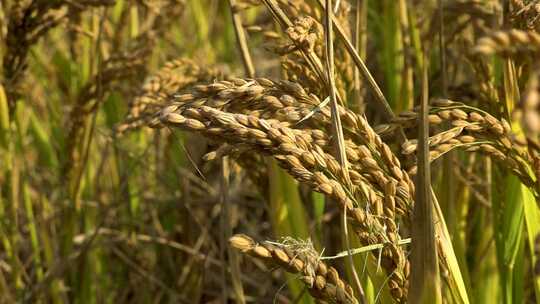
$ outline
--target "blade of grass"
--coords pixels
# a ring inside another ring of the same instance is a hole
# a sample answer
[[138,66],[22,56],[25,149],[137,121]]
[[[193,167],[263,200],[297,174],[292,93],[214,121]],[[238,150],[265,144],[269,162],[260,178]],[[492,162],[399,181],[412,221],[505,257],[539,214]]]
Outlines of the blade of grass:
[[436,232],[439,238],[439,245],[441,248],[441,255],[440,257],[448,269],[448,283],[450,291],[451,292],[456,303],[468,304],[469,300],[466,287],[452,243],[451,238],[444,219],[444,215],[439,204],[436,195],[431,188],[431,200],[434,206],[436,226]]
[[[524,285],[523,278],[520,274],[523,261],[523,252],[524,208],[521,195],[521,185],[518,178],[498,167],[494,174],[493,193],[493,212],[495,235],[495,243],[497,250],[497,261],[500,274],[503,299],[503,303],[507,304],[523,302],[523,293],[520,287]],[[502,78],[502,85],[504,89],[504,98],[501,103],[504,114],[507,120],[511,121],[510,116],[516,103],[519,99],[519,88],[517,75],[514,62],[509,58],[504,60],[501,66]],[[519,133],[520,131],[519,124],[513,123],[512,128]],[[500,193],[501,185],[504,185],[504,192]]]
[[[525,185],[520,184],[520,192],[516,200],[521,204],[525,225],[520,229],[526,229],[530,252],[531,263],[533,266],[537,258],[533,253],[535,237],[540,231],[540,213],[536,204],[536,200],[530,190]],[[514,108],[520,98],[519,86],[515,62],[511,59],[506,59],[503,73],[503,83],[505,90],[505,113],[509,119],[513,118],[510,113],[514,113]],[[514,281],[512,285],[514,295],[512,296],[512,300],[518,303],[524,298],[523,291],[525,282],[524,277],[524,264],[525,256],[523,250],[524,244],[523,239],[520,239],[516,249],[517,251],[515,264],[516,264],[513,275]],[[520,121],[512,120],[511,126],[514,133],[519,137],[525,137]],[[540,303],[540,279],[532,277],[532,283],[537,303]],[[530,168],[529,168],[531,177],[535,178]],[[505,299],[510,298],[507,292]],[[514,210],[516,213],[520,210]]]
[[[18,150],[18,146],[22,138],[17,135],[19,124],[15,123],[13,129],[9,129],[7,133],[9,140],[7,148],[7,165],[6,176],[8,191],[7,207],[8,211],[8,218],[7,225],[9,233],[11,237],[9,248],[12,254],[10,264],[13,267],[12,272],[12,281],[16,291],[20,292],[26,285],[23,280],[24,272],[24,267],[18,255],[20,248],[21,237],[18,232],[20,225],[18,213],[20,209],[21,169],[20,159],[16,157]],[[14,120],[18,123],[17,118],[18,109],[21,105],[20,101],[16,105],[15,116]]]
[[[373,245],[369,245],[340,252],[335,255],[331,256],[325,256],[321,258],[321,260],[334,259],[346,257],[351,254],[354,255],[367,252],[373,251],[375,250],[384,248],[385,244],[371,244]],[[398,241],[398,245],[403,245],[410,244],[412,239],[410,238],[405,238],[407,239],[402,239]]]
[[411,285],[408,297],[409,303],[442,303],[437,250],[436,246],[433,208],[430,191],[431,185],[431,180],[428,143],[429,131],[428,114],[429,110],[428,99],[428,73],[426,64],[423,71],[423,79],[422,83],[423,91],[418,126],[419,124],[418,147],[418,170],[416,184],[416,195],[415,204],[413,209],[411,275],[410,280]]
[[312,201],[315,224],[316,236],[317,234],[318,239],[322,240],[323,238],[323,220],[326,203],[326,200],[323,194],[317,192],[311,191],[311,201]]
[[[12,208],[13,201],[4,199],[0,190],[0,234],[2,238],[2,245],[8,259],[13,267],[11,274],[11,282],[15,282],[17,287],[20,281],[17,254],[15,234],[15,217],[14,208]],[[8,100],[5,93],[4,86],[0,83],[0,158],[3,165],[0,172],[0,179],[12,182],[12,176],[13,166],[11,137],[9,108],[8,104]],[[9,297],[9,293],[6,291],[6,296]]]
[[39,157],[43,165],[48,168],[58,168],[58,162],[54,148],[51,144],[45,125],[36,117],[34,111],[30,111],[29,115],[30,119],[30,131],[36,145],[36,147],[39,152]]
[[[522,236],[524,220],[523,204],[521,202],[521,186],[519,180],[514,175],[508,175],[503,179],[506,186],[504,190],[506,194],[500,193],[501,184],[494,183],[494,190],[493,211],[495,235],[495,242],[497,249],[497,254],[498,266],[501,277],[501,287],[503,294],[503,303],[524,303],[516,298],[519,292],[514,289],[516,281],[521,279],[515,277],[515,269],[522,240]],[[499,171],[499,174],[504,173]]]
[[[469,243],[476,244],[475,248],[468,248],[472,255],[473,262],[471,264],[471,295],[474,303],[486,304],[497,303],[501,303],[501,290],[499,280],[499,274],[497,270],[497,257],[496,248],[494,244],[494,229],[486,229],[486,227],[494,227],[493,223],[492,210],[485,208],[476,208],[475,212],[470,221],[473,223],[469,238]],[[488,181],[488,188],[486,191],[487,200],[492,204],[493,198],[491,194],[492,190],[489,183],[492,179],[492,163],[490,159],[484,159],[485,168],[486,168],[484,177]]]
[[538,209],[535,198],[531,191],[525,186],[521,184],[521,196],[524,206],[525,222],[527,231],[527,235],[528,245],[530,251],[529,253],[531,257],[531,269],[528,271],[533,273],[529,276],[531,277],[536,299],[536,303],[540,304],[540,276],[534,276],[534,270],[533,272],[534,265],[536,265],[539,258],[534,252],[535,244],[535,240],[538,235],[540,235],[540,212]]
[[[310,236],[307,227],[309,227],[306,217],[306,211],[301,201],[297,185],[294,179],[287,174],[283,169],[279,168],[276,162],[271,159],[267,159],[267,164],[269,175],[269,203],[270,217],[272,221],[272,227],[274,232],[277,237],[288,236],[305,239]],[[304,288],[303,284],[291,275],[287,275],[287,284],[292,294],[292,298],[297,298],[302,292]],[[304,294],[301,298],[302,303],[306,304],[314,302],[308,294]]]
[[242,22],[241,17],[236,10],[236,0],[228,0],[231,11],[231,15],[239,49],[241,53],[241,57],[244,67],[244,71],[246,76],[251,78],[255,78],[255,71],[254,67],[249,50],[246,37],[245,32],[242,26]]
[[23,198],[26,216],[28,221],[28,229],[30,233],[30,239],[33,252],[32,256],[33,256],[32,260],[35,265],[36,269],[36,273],[37,281],[42,282],[44,273],[42,266],[41,252],[40,243],[38,237],[38,230],[31,200],[28,185],[23,181]]
[[[54,265],[54,251],[58,244],[57,240],[52,238],[53,234],[52,231],[54,230],[48,225],[41,225],[39,232],[39,237],[41,241],[45,266],[47,269],[51,269]],[[62,295],[62,289],[61,280],[57,279],[53,279],[49,284],[49,291],[52,303],[57,304],[63,303],[61,295]],[[45,197],[40,194],[39,200],[40,204],[37,208],[42,210],[38,215],[39,218],[37,219],[40,224],[45,222],[45,218],[49,218],[51,216],[50,203]]]

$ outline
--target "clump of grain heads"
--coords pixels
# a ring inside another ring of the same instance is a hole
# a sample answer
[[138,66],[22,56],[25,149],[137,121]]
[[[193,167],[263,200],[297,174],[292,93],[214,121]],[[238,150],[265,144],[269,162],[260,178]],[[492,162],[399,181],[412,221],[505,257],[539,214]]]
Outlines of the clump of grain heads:
[[[532,185],[536,182],[529,176],[529,168],[532,158],[522,142],[514,135],[508,122],[503,119],[499,120],[486,112],[459,102],[438,99],[432,102],[432,107],[428,118],[431,125],[436,126],[447,125],[452,128],[440,132],[430,137],[429,141],[430,149],[430,161],[435,160],[455,148],[461,148],[467,151],[476,151],[485,153],[499,162],[517,175],[527,185]],[[376,129],[383,134],[394,131],[398,126],[406,128],[411,128],[415,126],[418,114],[412,111],[402,113],[395,118],[393,124],[380,125]],[[416,140],[410,140],[402,144],[402,154],[407,155],[414,153],[417,148]],[[416,167],[409,168],[409,173],[415,174]]]
[[533,31],[523,31],[515,29],[513,29],[506,31],[496,31],[478,40],[477,45],[474,47],[473,52],[480,55],[486,55],[499,54],[507,56],[519,52],[531,52],[536,53],[540,52],[540,34]]
[[[312,92],[318,94],[326,91],[324,76],[321,72],[321,63],[325,59],[323,32],[323,27],[320,22],[322,14],[320,7],[313,5],[308,5],[302,1],[277,1],[278,5],[292,21],[284,31],[285,35],[270,29],[272,23],[268,24],[268,21],[246,27],[251,32],[262,33],[267,41],[266,48],[280,56],[281,67],[285,73],[285,79],[296,82]],[[336,71],[341,77],[336,77],[336,87],[341,96],[345,96],[346,92],[350,90],[353,84],[353,63],[345,48],[337,48],[335,53],[336,61]],[[350,34],[349,22],[350,5],[345,1],[341,1],[335,15],[346,33]],[[317,57],[316,62],[305,58],[306,54]],[[315,70],[313,64],[317,65]]]
[[540,2],[535,1],[512,0],[512,8],[511,19],[514,26],[527,30],[534,30],[538,31],[540,28]]
[[[289,122],[271,118],[267,119],[259,118],[256,111],[252,114],[243,114],[219,110],[221,108],[233,109],[236,104],[254,104],[254,95],[249,92],[259,92],[256,98],[260,99],[264,97],[261,89],[251,90],[245,87],[240,91],[222,91],[212,98],[196,98],[197,87],[194,93],[171,105],[164,107],[150,123],[152,127],[172,126],[199,133],[219,142],[235,143],[274,157],[285,170],[298,180],[311,186],[314,190],[325,194],[334,199],[342,208],[347,208],[351,223],[363,244],[387,244],[382,251],[382,266],[386,269],[389,276],[389,287],[396,300],[401,301],[406,297],[409,269],[405,251],[396,243],[401,239],[397,225],[399,215],[410,213],[412,184],[407,174],[399,169],[391,170],[390,174],[395,174],[399,180],[391,176],[385,176],[376,161],[365,158],[357,158],[358,168],[372,173],[371,178],[356,171],[354,164],[349,170],[354,187],[348,188],[343,175],[343,171],[336,159],[327,152],[331,146],[326,134],[317,129],[305,128],[292,128]],[[397,159],[375,134],[366,123],[357,127],[368,132],[369,137],[362,139],[370,143],[372,149],[383,156],[383,167],[399,168]],[[366,146],[357,150],[367,156],[372,154]],[[274,94],[281,91],[273,87]],[[219,85],[215,86],[209,88],[224,88]]]
[[[222,81],[207,85],[194,86],[191,93],[184,94],[177,97],[174,104],[181,108],[206,105],[218,109],[236,113],[243,113],[263,119],[278,119],[284,126],[312,133],[316,144],[328,153],[332,153],[334,149],[330,143],[331,139],[326,135],[331,133],[331,116],[329,108],[322,108],[311,116],[314,107],[318,106],[321,102],[317,95],[307,93],[302,86],[292,82],[284,81],[275,82],[268,79],[259,78],[254,80],[235,79],[230,81]],[[408,176],[401,169],[401,165],[390,149],[370,127],[365,118],[343,107],[338,107],[344,127],[346,142],[346,151],[353,170],[351,178],[355,181],[361,181],[363,174],[382,192],[389,182],[396,184],[398,196],[397,203],[398,213],[403,214],[408,209],[414,188]]]

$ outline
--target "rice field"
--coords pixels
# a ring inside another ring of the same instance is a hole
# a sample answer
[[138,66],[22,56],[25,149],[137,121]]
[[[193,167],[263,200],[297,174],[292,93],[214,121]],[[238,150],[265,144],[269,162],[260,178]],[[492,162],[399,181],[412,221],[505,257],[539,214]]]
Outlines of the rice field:
[[0,0],[0,303],[442,303],[540,303],[540,0],[12,0]]

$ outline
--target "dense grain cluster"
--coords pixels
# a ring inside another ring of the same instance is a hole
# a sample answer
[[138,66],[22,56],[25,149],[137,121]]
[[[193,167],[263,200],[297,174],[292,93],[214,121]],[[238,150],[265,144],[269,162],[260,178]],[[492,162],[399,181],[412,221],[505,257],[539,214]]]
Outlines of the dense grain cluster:
[[517,52],[527,51],[536,53],[540,52],[540,34],[533,31],[523,31],[515,29],[505,31],[497,31],[489,34],[489,35],[478,40],[477,45],[474,47],[473,52],[480,55],[490,55],[495,54],[510,55]]
[[511,17],[513,22],[517,27],[528,30],[534,30],[538,31],[540,23],[540,2],[536,1],[511,0],[513,8]]
[[[309,94],[298,84],[286,81],[274,82],[268,79],[259,79],[253,80],[236,79],[231,81],[222,81],[207,85],[194,86],[192,93],[176,96],[174,104],[180,107],[196,107],[204,105],[230,112],[243,113],[263,119],[278,119],[285,126],[314,134],[315,141],[326,153],[331,153],[333,149],[330,143],[331,123],[330,110],[326,107],[313,112],[321,102],[316,95]],[[383,192],[388,182],[396,184],[398,196],[398,213],[403,214],[407,210],[414,192],[414,187],[407,174],[402,171],[400,163],[389,148],[372,129],[364,118],[347,109],[340,107],[340,113],[345,131],[347,156],[353,169],[352,179],[360,181],[364,175]],[[355,174],[354,169],[360,172]]]
[[[327,90],[324,83],[320,68],[313,69],[313,63],[306,59],[303,54],[312,53],[322,62],[325,57],[324,50],[323,27],[320,21],[322,14],[319,7],[309,5],[302,1],[281,1],[276,1],[293,23],[290,27],[285,29],[284,37],[271,28],[268,23],[261,23],[247,27],[248,31],[262,33],[267,40],[266,48],[281,56],[281,67],[286,75],[286,79],[299,83],[305,88],[315,93],[321,93]],[[336,48],[336,71],[342,76],[335,79],[336,87],[341,96],[345,96],[347,91],[351,89],[353,84],[353,76],[352,61],[348,53],[342,48]],[[341,1],[339,7],[336,11],[336,17],[347,32],[350,33],[348,18],[351,9],[349,4],[345,1]],[[256,4],[261,4],[260,1],[245,1],[243,7],[248,8]]]
[[[524,147],[522,142],[514,135],[508,122],[503,119],[499,120],[484,111],[466,105],[462,103],[445,100],[435,100],[429,116],[429,123],[434,126],[447,125],[451,127],[447,130],[441,131],[429,138],[430,152],[430,160],[433,161],[452,150],[457,148],[461,148],[467,151],[476,151],[485,153],[499,162],[517,174],[525,184],[530,185],[536,183],[529,175],[529,164],[532,158]],[[394,124],[377,126],[377,130],[382,134],[391,132],[399,126],[407,128],[415,127],[417,120],[417,112],[403,112],[395,119]],[[417,148],[417,140],[410,140],[402,144],[402,154],[407,155],[414,153]],[[414,174],[416,168],[412,167],[409,171]]]
[[[163,108],[150,123],[153,127],[165,124],[200,133],[218,141],[239,144],[273,156],[291,175],[322,193],[334,198],[343,208],[347,208],[352,223],[361,240],[366,244],[387,243],[382,253],[383,264],[390,276],[389,284],[395,299],[402,299],[406,294],[406,279],[408,275],[408,265],[405,252],[397,244],[400,237],[396,222],[400,215],[407,214],[410,210],[412,184],[408,180],[408,174],[398,169],[398,160],[366,124],[355,125],[369,136],[364,138],[381,157],[385,166],[394,169],[389,174],[395,174],[400,180],[384,174],[375,160],[367,157],[372,155],[367,147],[351,149],[350,153],[364,153],[363,157],[351,158],[350,175],[354,186],[350,188],[346,187],[343,171],[336,159],[326,151],[330,146],[327,135],[319,130],[306,128],[298,129],[289,127],[291,122],[259,118],[257,111],[247,114],[229,112],[243,102],[250,104],[256,104],[254,99],[262,99],[262,87],[245,87],[240,90],[219,90],[225,82],[221,82],[205,88],[218,89],[213,98],[193,99],[198,93],[178,97],[183,101]],[[354,169],[370,172],[367,176]],[[275,93],[280,91],[271,86]],[[224,112],[215,107],[229,110]],[[204,91],[200,87],[193,90]],[[247,82],[241,79],[236,82]]]

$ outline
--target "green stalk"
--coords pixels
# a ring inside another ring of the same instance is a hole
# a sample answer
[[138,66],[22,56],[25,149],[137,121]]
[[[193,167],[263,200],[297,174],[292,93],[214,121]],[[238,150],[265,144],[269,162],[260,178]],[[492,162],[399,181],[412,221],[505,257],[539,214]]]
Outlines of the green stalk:
[[[345,150],[345,145],[343,131],[340,118],[335,84],[334,59],[334,41],[332,15],[332,0],[326,0],[325,19],[325,50],[326,56],[325,67],[326,77],[328,80],[328,90],[330,97],[330,102],[332,125],[332,135],[334,138],[334,146],[337,153],[336,157],[340,164],[346,181],[345,187],[352,188],[352,183],[350,179],[348,167],[349,166]],[[353,261],[352,254],[349,254],[347,261],[347,267],[354,283],[355,290],[360,303],[366,303],[365,295]],[[350,241],[348,233],[347,212],[347,208],[343,207],[343,214],[342,229],[343,233],[342,236],[346,249],[350,252]]]
[[[223,157],[221,160],[221,187],[222,225],[223,231],[221,247],[223,260],[224,260],[224,253],[226,245],[233,232],[231,212],[230,213],[231,204],[229,196],[229,180],[230,176],[229,161],[229,157]],[[239,48],[244,69],[244,75],[251,78],[255,78],[255,71],[251,56],[245,31],[242,25],[242,19],[240,14],[235,10],[236,0],[229,0],[231,17]],[[229,264],[233,289],[235,297],[236,303],[241,304],[245,304],[246,300],[240,275],[240,262],[238,252],[228,245],[227,251],[228,257],[230,261]],[[223,287],[227,288],[225,271],[223,271]],[[223,292],[224,301],[228,301],[226,291]]]
[[314,214],[314,220],[316,224],[316,234],[321,241],[323,238],[323,222],[322,224],[326,204],[326,200],[323,194],[317,192],[311,191],[311,196]]
[[35,115],[34,111],[30,111],[29,115],[30,119],[30,132],[35,143],[39,158],[39,162],[46,168],[58,168],[58,162],[54,148],[51,143],[49,136],[47,133],[46,127]]
[[139,17],[138,8],[135,4],[134,6],[131,6],[130,11],[130,28],[129,26],[130,38],[132,39],[136,38],[139,34]]
[[[372,3],[378,7],[374,8],[377,11],[382,11],[382,16],[376,16],[373,20],[374,27],[379,34],[374,35],[377,39],[381,52],[378,53],[379,59],[383,69],[385,83],[384,81],[385,94],[389,103],[393,109],[397,109],[400,93],[402,79],[401,74],[403,67],[403,60],[402,43],[399,20],[400,20],[399,7],[399,1],[385,1],[377,2]],[[398,110],[403,110],[400,105]]]
[[[282,237],[289,236],[297,238],[305,239],[309,237],[308,229],[309,225],[306,218],[306,211],[301,201],[296,181],[286,173],[283,169],[279,168],[275,160],[268,159],[267,163],[269,174],[269,209],[271,213],[272,226],[276,237]],[[305,287],[300,281],[295,279],[293,275],[287,275],[287,284],[295,300],[300,295]],[[307,304],[314,303],[311,297],[306,293],[301,298],[301,303]]]
[[[525,287],[524,272],[524,262],[525,258],[524,249],[525,239],[527,239],[529,246],[530,264],[534,265],[538,257],[534,254],[534,243],[536,235],[540,232],[540,212],[536,204],[536,200],[531,192],[524,184],[519,184],[519,190],[518,201],[521,205],[520,207],[524,216],[525,225],[519,228],[526,229],[527,236],[523,238],[517,247],[516,266],[514,271],[516,279],[513,282],[512,287],[514,292],[513,299],[517,303],[524,298],[523,291]],[[516,104],[520,97],[516,68],[514,62],[508,58],[505,62],[503,78],[505,90],[506,114],[510,120],[510,117]],[[536,299],[536,303],[540,303],[540,278],[533,275],[529,274],[532,278],[532,283]],[[512,131],[519,137],[525,137],[519,121],[512,121]],[[534,172],[529,168],[531,178],[535,179]],[[530,268],[529,272],[533,271]]]
[[[526,227],[527,231],[527,238],[529,250],[529,253],[531,257],[531,264],[532,269],[536,265],[539,258],[534,252],[535,244],[535,239],[540,233],[540,212],[536,204],[536,200],[531,192],[528,188],[521,184],[521,194],[524,205],[524,210]],[[536,298],[536,303],[540,304],[540,276],[529,275],[533,281],[533,285]]]
[[[2,179],[6,181],[5,185],[0,185],[0,213],[2,236],[2,244],[12,267],[11,276],[11,281],[17,292],[23,289],[22,272],[22,264],[17,255],[19,239],[17,215],[18,205],[19,179],[18,166],[15,156],[15,146],[13,142],[9,109],[8,102],[3,85],[0,84],[0,151],[3,165],[0,172]],[[2,192],[7,194],[5,199],[1,196]]]
[[[494,237],[494,229],[485,229],[490,226],[495,227],[491,210],[486,208],[476,208],[469,220],[471,228],[471,232],[469,238],[469,244],[474,244],[474,247],[470,246],[468,248],[472,259],[470,263],[471,287],[471,292],[473,303],[485,304],[500,303],[501,299],[501,292],[498,269],[496,247],[493,241]],[[491,180],[491,160],[486,158],[486,180]],[[487,201],[493,203],[490,193],[492,189],[488,189]]]
[[23,198],[27,220],[28,220],[28,229],[30,233],[30,239],[33,252],[33,262],[35,266],[36,270],[36,275],[38,284],[43,280],[44,271],[43,271],[41,255],[40,244],[37,231],[38,231],[33,209],[32,202],[30,196],[29,190],[27,184],[23,182],[22,189],[23,187]]
[[512,175],[508,175],[503,179],[506,186],[504,191],[505,195],[496,193],[500,191],[500,184],[494,184],[494,190],[493,211],[495,235],[495,242],[497,249],[497,254],[498,266],[501,277],[501,285],[503,296],[503,303],[507,304],[516,303],[523,303],[524,299],[520,297],[520,292],[513,287],[523,284],[518,282],[524,279],[516,276],[516,268],[520,268],[516,264],[522,261],[522,257],[518,257],[523,238],[524,212],[523,205],[521,201],[521,186],[518,178]]
[[[55,248],[58,244],[57,240],[51,238],[51,236],[53,229],[46,225],[41,225],[38,233],[40,238],[43,251],[44,263],[48,269],[53,269],[55,262]],[[52,303],[57,304],[63,303],[61,295],[62,295],[61,288],[61,281],[58,279],[53,279],[50,284],[49,291]],[[42,211],[38,216],[38,222],[44,222],[44,219],[51,216],[51,206],[49,201],[44,197],[40,197],[40,206],[39,206]]]
[[115,23],[117,23],[119,20],[123,10],[125,9],[125,0],[117,0],[115,3],[115,5],[112,12],[112,18]]

